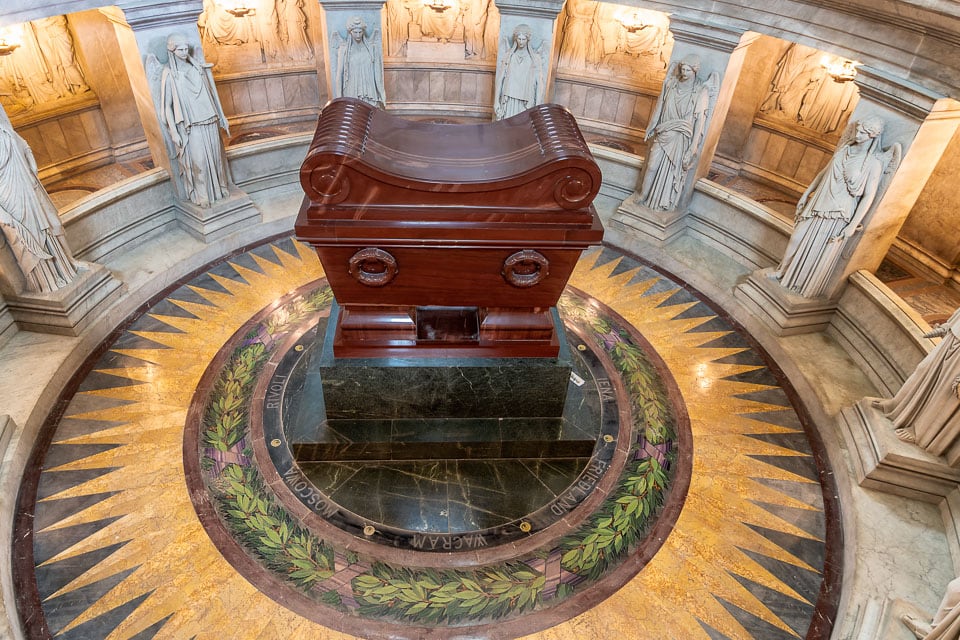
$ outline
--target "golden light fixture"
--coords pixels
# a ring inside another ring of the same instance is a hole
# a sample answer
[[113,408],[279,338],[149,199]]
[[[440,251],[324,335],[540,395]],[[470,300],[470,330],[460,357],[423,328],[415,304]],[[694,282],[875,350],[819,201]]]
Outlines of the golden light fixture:
[[442,13],[451,7],[452,5],[444,0],[424,0],[424,6],[433,10],[438,13]]
[[650,25],[645,21],[641,10],[637,9],[638,10],[624,11],[618,14],[616,18],[627,31],[631,33],[635,33]]
[[848,82],[854,80],[857,74],[856,67],[858,63],[851,60],[825,54],[821,59],[821,65],[832,79],[837,82]]
[[19,24],[14,26],[10,26],[0,29],[0,56],[4,56],[9,55],[22,44],[22,28]]

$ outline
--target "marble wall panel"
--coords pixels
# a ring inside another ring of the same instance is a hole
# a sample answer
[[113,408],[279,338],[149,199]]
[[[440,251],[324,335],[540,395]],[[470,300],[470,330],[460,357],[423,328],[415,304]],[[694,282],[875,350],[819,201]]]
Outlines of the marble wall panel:
[[917,313],[866,270],[852,274],[838,304],[837,312],[827,332],[836,339],[882,394],[889,396],[895,394],[929,349],[931,341],[922,337],[927,325]]
[[742,151],[742,156],[739,162],[735,159],[727,159],[729,164],[741,167],[741,172],[748,177],[767,182],[799,196],[817,174],[830,159],[832,151],[824,148],[825,143],[796,137],[792,133],[757,123],[752,128]]
[[27,122],[15,123],[15,128],[31,147],[39,168],[39,177],[46,184],[71,175],[107,164],[113,160],[114,154],[105,117],[99,106],[94,102],[74,111],[48,113],[41,118],[34,118]]
[[392,65],[388,64],[384,71],[384,79],[389,109],[399,114],[420,115],[444,110],[453,115],[462,115],[486,118],[492,113],[494,68],[479,69],[475,67],[429,67]]
[[578,80],[558,78],[555,83],[552,101],[566,106],[577,119],[581,129],[585,132],[601,134],[634,142],[638,142],[642,140],[650,112],[656,99],[656,94],[629,88],[589,83]]
[[774,211],[727,188],[707,180],[701,180],[696,185],[688,211],[687,232],[696,239],[730,257],[750,271],[777,265],[784,251],[793,226]]
[[110,189],[100,191],[63,210],[61,214],[68,242],[76,257],[88,261],[103,261],[153,237],[158,233],[175,225],[174,194],[167,175],[163,170],[155,169],[117,183]]
[[325,92],[321,90],[317,73],[313,70],[277,70],[251,76],[236,76],[220,78],[216,82],[224,110],[231,123],[240,123],[246,126],[265,126],[314,119],[325,101]]

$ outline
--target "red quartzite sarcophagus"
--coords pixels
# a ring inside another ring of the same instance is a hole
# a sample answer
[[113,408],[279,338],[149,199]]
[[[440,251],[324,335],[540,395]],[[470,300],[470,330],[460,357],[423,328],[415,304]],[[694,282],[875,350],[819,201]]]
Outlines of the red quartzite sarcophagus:
[[404,120],[351,98],[340,98],[325,106],[299,176],[306,195],[296,223],[297,238],[315,247],[340,308],[333,345],[335,357],[398,357],[437,356],[556,357],[561,336],[554,308],[583,249],[602,240],[603,229],[592,203],[601,185],[601,174],[571,114],[559,105],[540,105],[504,121],[480,124],[438,124]]

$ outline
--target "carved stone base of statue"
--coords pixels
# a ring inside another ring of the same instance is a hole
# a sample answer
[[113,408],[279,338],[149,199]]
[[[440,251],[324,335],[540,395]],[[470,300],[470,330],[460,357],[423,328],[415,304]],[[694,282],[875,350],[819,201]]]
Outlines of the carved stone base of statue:
[[839,426],[845,430],[852,445],[852,456],[858,481],[861,486],[894,494],[936,503],[940,502],[957,489],[960,479],[960,469],[951,468],[942,458],[932,455],[920,447],[900,439],[892,424],[874,404],[877,398],[864,398],[852,407],[844,409],[838,417]]
[[205,208],[199,207],[188,201],[178,201],[176,204],[179,224],[192,235],[205,242],[213,241],[252,224],[258,223],[262,218],[262,214],[245,192],[231,187],[230,196]]
[[9,309],[8,305],[4,299],[0,297],[0,348],[17,332],[15,320]]
[[10,312],[21,330],[76,336],[88,325],[106,310],[121,293],[123,284],[112,275],[109,270],[99,264],[81,262],[77,277],[66,286],[49,293],[35,293],[29,292],[5,295]]
[[655,244],[664,244],[678,236],[686,229],[686,216],[683,210],[660,211],[650,209],[637,201],[637,193],[634,193],[623,202],[611,219],[610,228],[632,234],[638,234],[642,239]]
[[[8,415],[4,414],[0,414],[0,457],[3,457],[13,434],[17,428],[15,421]],[[0,630],[2,630],[3,626],[0,626]]]
[[[887,640],[916,640],[916,636],[901,620],[903,616],[910,616],[919,620],[929,621],[932,616],[927,611],[904,599],[888,597],[874,597],[867,600],[860,607],[853,630],[847,637],[862,639],[871,638]],[[908,592],[904,588],[901,593]]]
[[837,309],[836,301],[819,298],[805,298],[781,286],[778,280],[773,277],[773,267],[756,271],[734,288],[734,297],[759,318],[778,336],[796,335],[821,331],[829,325]]

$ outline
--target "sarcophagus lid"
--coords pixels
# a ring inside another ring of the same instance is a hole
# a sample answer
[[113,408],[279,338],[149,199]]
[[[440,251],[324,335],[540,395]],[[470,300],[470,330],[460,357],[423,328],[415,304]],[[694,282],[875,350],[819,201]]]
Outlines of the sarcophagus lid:
[[397,117],[357,99],[340,98],[327,105],[320,115],[317,130],[300,172],[301,183],[314,211],[328,206],[355,207],[411,205],[427,207],[451,206],[533,210],[573,210],[589,208],[601,185],[601,174],[571,114],[560,105],[542,104],[514,117],[498,122],[458,125],[412,121]]

